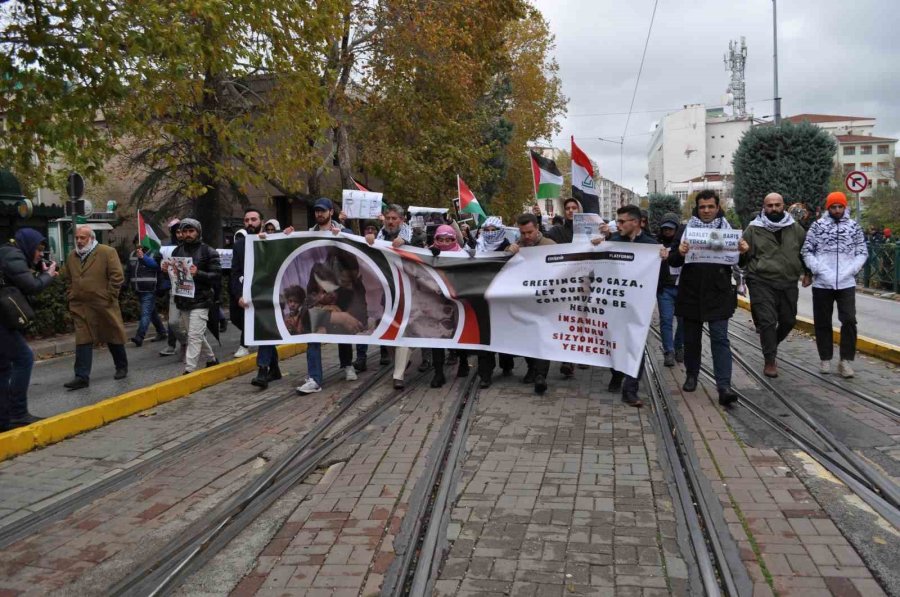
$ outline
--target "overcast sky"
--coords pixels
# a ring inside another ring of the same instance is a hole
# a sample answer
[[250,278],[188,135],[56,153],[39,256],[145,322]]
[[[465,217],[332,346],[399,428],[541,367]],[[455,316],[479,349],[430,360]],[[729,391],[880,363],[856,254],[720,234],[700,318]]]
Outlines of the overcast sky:
[[[746,90],[749,109],[758,117],[773,115],[772,0],[659,0],[634,107],[625,138],[621,178],[620,173],[620,146],[596,138],[619,139],[623,133],[653,7],[653,0],[532,0],[545,16],[556,39],[556,54],[565,95],[570,99],[560,135],[552,140],[555,146],[568,149],[570,135],[600,165],[601,175],[646,194],[647,151],[652,123],[687,103],[702,103],[709,107],[720,106],[730,78],[722,61],[730,39],[747,38]],[[803,113],[824,113],[877,118],[875,135],[899,138],[900,134],[900,8],[896,0],[781,0],[778,4],[779,83],[783,117]]]

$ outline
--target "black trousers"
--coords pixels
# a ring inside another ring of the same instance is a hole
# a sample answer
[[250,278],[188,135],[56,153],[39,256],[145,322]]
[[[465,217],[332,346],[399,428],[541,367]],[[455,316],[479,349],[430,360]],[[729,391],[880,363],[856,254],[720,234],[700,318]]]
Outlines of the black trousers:
[[834,350],[832,328],[833,306],[837,303],[838,319],[841,324],[840,355],[840,360],[853,361],[855,357],[857,336],[857,322],[855,316],[855,288],[851,287],[844,289],[836,290],[820,288],[812,288],[814,323],[817,348],[821,360],[831,360]]
[[549,360],[539,359],[529,357],[525,357],[526,363],[529,370],[533,370],[536,375],[542,375],[546,378],[549,372],[550,362]]
[[[442,371],[445,363],[446,350],[442,348],[433,348],[431,350],[433,367],[437,371]],[[460,362],[460,366],[464,368],[468,367],[468,350],[450,349],[458,355]]]
[[642,358],[637,377],[633,377],[611,368],[611,380],[615,380],[617,379],[622,381],[622,395],[637,394],[639,390],[639,379],[643,376],[644,368],[644,361]]
[[496,365],[497,358],[494,358],[496,354],[499,358],[499,363],[502,370],[514,369],[514,361],[512,356],[504,353],[496,353],[489,351],[478,351],[478,371],[481,378],[486,379],[490,378]]
[[752,315],[760,335],[760,342],[764,358],[768,361],[774,360],[777,355],[777,347],[790,333],[796,322],[797,306],[799,291],[796,285],[780,288],[757,279],[748,282]]

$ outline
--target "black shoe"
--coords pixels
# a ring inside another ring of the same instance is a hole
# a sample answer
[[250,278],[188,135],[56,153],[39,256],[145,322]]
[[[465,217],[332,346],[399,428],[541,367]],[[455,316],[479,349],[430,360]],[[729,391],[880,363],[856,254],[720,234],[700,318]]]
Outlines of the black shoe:
[[27,412],[26,415],[19,417],[11,417],[8,424],[8,430],[9,430],[29,425],[35,423],[44,419],[43,417],[38,417]]
[[223,333],[227,331],[228,323],[228,321],[223,319],[224,320],[220,320],[219,325],[219,329],[220,333]]
[[621,391],[623,382],[623,375],[612,374],[613,375],[608,385],[608,391],[614,393]]
[[674,367],[676,363],[675,356],[674,352],[664,352],[664,367]]
[[267,389],[268,385],[270,372],[268,367],[259,367],[257,376],[251,380],[251,385],[258,387],[262,389]]
[[382,366],[390,364],[391,361],[389,353],[385,347],[381,347],[380,352],[380,360],[379,362]]
[[481,375],[480,386],[481,389],[486,389],[490,387],[492,383],[492,374]]
[[276,381],[282,379],[282,375],[278,361],[271,366],[269,368],[268,374],[267,381],[271,382],[272,381]]
[[418,372],[423,372],[427,371],[432,368],[432,364],[431,361],[427,360],[423,360],[420,364],[418,368]]
[[89,387],[89,380],[79,377],[75,377],[74,379],[64,384],[63,383],[64,387],[71,391],[85,388]]
[[467,360],[462,360],[459,364],[457,372],[457,377],[461,378],[468,377],[470,369]]
[[207,368],[215,366],[221,363],[219,361],[218,359],[215,359],[207,361],[205,367]]
[[137,347],[141,347],[143,343],[143,339],[141,338],[134,337],[129,340]]
[[367,362],[366,357],[361,357],[356,359],[353,363],[354,369],[358,372],[365,372],[367,369]]
[[530,384],[534,383],[536,376],[536,372],[532,369],[528,369],[522,381],[525,384]]
[[453,365],[457,364],[460,360],[459,356],[455,353],[451,351],[447,359],[446,360],[446,364],[449,365]]
[[430,384],[432,388],[438,388],[443,386],[446,380],[444,376],[443,371],[437,371],[433,377]]
[[730,406],[738,400],[738,396],[731,387],[719,388],[719,404],[723,406]]
[[545,376],[539,374],[535,376],[534,385],[534,390],[536,394],[544,394],[548,386],[546,381]]
[[697,375],[688,374],[682,387],[682,390],[686,392],[693,392],[696,390],[698,381]]
[[115,370],[114,379],[116,380],[120,380],[125,378],[128,374],[128,369],[126,368],[119,368]]
[[167,340],[169,335],[165,334],[161,334],[157,333],[151,340],[152,343],[154,343]]
[[393,388],[397,390],[402,389],[404,389],[405,385],[404,380],[402,379],[394,379],[393,382]]
[[677,363],[682,363],[684,362],[684,348],[683,347],[679,348],[676,348],[674,353],[674,357]]
[[512,375],[512,368],[503,368],[502,371],[501,376],[504,377],[508,377]]
[[625,392],[622,396],[622,401],[626,404],[630,406],[637,407],[642,407],[643,403],[640,399],[635,392]]
[[560,373],[566,378],[571,378],[574,374],[574,366],[569,363],[565,363],[560,365]]

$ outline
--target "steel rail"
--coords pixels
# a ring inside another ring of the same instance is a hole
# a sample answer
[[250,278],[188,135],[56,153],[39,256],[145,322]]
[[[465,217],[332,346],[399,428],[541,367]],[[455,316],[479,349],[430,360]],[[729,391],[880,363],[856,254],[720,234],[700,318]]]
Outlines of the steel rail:
[[[691,437],[680,418],[674,414],[670,398],[646,346],[644,351],[645,367],[651,401],[665,452],[670,463],[681,508],[686,520],[691,543],[700,571],[701,580],[706,594],[711,597],[725,595],[738,596],[740,593],[720,536],[717,532],[709,503],[710,498],[697,472],[698,464],[691,448],[685,444],[685,438]],[[729,545],[733,553],[738,551],[737,545]],[[718,503],[718,497],[712,496],[714,503]],[[744,594],[749,594],[749,588]]]
[[327,455],[369,424],[413,389],[392,390],[389,394],[332,435],[326,436],[333,426],[377,383],[391,370],[385,367],[342,400],[340,406],[269,467],[265,474],[251,481],[222,507],[195,524],[163,548],[148,562],[106,591],[109,595],[144,595],[151,596],[167,594],[176,588],[177,583],[212,557],[233,538],[254,521],[256,517],[296,484],[315,470]]
[[[296,398],[296,390],[292,389],[262,403],[239,415],[192,437],[183,442],[140,463],[111,475],[37,511],[0,528],[0,549],[4,549],[18,541],[33,535],[52,523],[62,519],[77,510],[108,494],[123,488],[151,474],[156,470],[199,445],[210,443],[258,419],[266,414]],[[325,380],[336,381],[342,373],[338,367],[331,367]]]

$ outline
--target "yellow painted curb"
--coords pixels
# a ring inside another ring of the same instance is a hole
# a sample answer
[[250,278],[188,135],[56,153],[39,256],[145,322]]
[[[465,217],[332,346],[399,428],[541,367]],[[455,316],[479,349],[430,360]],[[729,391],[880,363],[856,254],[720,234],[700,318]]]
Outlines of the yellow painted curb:
[[[857,351],[895,364],[900,364],[900,347],[881,341],[862,336],[857,336]],[[806,317],[798,316],[795,328],[799,329],[812,335],[815,335],[814,325],[813,321]],[[750,310],[750,301],[742,296],[738,296],[738,305],[746,310]],[[833,342],[840,345],[840,332],[839,328],[832,328]]]
[[[173,400],[187,396],[202,389],[250,372],[256,368],[256,354],[240,358],[125,393],[88,406],[50,417],[31,425],[0,434],[0,461],[59,441]],[[306,344],[291,344],[278,346],[279,358],[286,359],[306,352]]]

